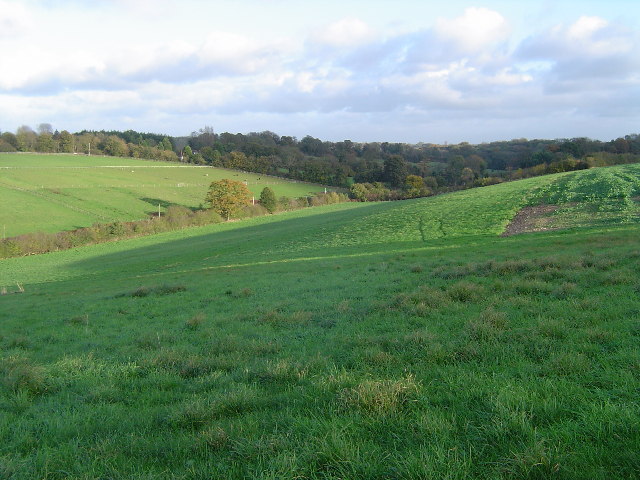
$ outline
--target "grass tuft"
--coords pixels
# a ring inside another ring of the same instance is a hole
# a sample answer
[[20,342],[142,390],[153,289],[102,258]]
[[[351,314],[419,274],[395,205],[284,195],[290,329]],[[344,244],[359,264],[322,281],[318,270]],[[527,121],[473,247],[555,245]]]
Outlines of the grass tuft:
[[312,317],[312,313],[301,310],[290,313],[281,312],[279,309],[275,309],[266,312],[258,317],[258,323],[267,324],[277,327],[294,326],[299,325],[308,324]]
[[478,317],[471,320],[467,323],[467,329],[471,337],[477,340],[492,340],[498,337],[504,332],[507,327],[507,318],[506,313],[489,308],[481,313]]
[[85,326],[89,324],[89,319],[88,314],[82,314],[84,315],[79,315],[72,317],[67,322],[73,325],[83,325]]
[[588,357],[581,353],[570,351],[553,353],[546,363],[546,369],[548,373],[562,376],[580,374],[589,370],[591,363]]
[[29,337],[24,335],[20,335],[10,340],[8,344],[9,348],[16,348],[25,350],[30,348],[32,342]]
[[202,312],[198,312],[187,320],[185,323],[185,327],[190,330],[197,330],[201,325],[204,321],[206,317],[204,313]]
[[535,479],[564,478],[559,474],[562,470],[562,457],[559,453],[556,448],[550,448],[545,441],[539,441],[528,447],[520,449],[502,462],[502,467],[507,478],[522,479]]
[[2,376],[2,383],[8,390],[13,392],[24,391],[34,395],[38,395],[43,394],[49,390],[50,386],[49,381],[42,367],[32,364],[26,359],[19,357],[4,358],[0,367],[0,372]]
[[449,297],[454,301],[466,303],[474,303],[480,301],[485,295],[485,289],[481,285],[467,281],[460,281],[448,287],[446,292]]
[[201,441],[205,444],[208,449],[215,451],[224,450],[230,443],[230,436],[225,430],[220,427],[212,427],[206,429],[200,433],[200,437]]
[[186,286],[182,285],[162,285],[160,286],[151,287],[145,286],[141,286],[137,288],[130,292],[122,293],[116,295],[115,298],[127,297],[131,297],[138,298],[146,297],[153,294],[162,296],[182,292],[187,290]]
[[252,296],[254,293],[252,289],[247,287],[246,287],[236,291],[229,289],[225,291],[225,294],[234,298],[246,298]]
[[411,403],[415,402],[420,389],[420,386],[412,374],[405,377],[397,380],[367,380],[360,383],[355,387],[343,390],[339,395],[340,402],[347,408],[353,408],[368,413],[379,415],[386,415],[395,413],[408,408]]
[[402,293],[396,296],[389,307],[419,316],[427,316],[432,311],[436,309],[441,308],[449,304],[451,300],[445,293],[440,290],[426,286],[421,286],[419,289],[411,293]]

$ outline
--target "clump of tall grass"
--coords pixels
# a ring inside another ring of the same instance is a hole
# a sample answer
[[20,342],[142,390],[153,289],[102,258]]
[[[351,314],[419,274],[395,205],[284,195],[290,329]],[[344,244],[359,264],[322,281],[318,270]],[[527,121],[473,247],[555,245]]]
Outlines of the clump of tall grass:
[[404,293],[397,295],[391,303],[390,308],[397,309],[418,316],[427,316],[433,310],[440,308],[449,304],[451,300],[442,290],[436,289],[426,286],[421,286],[416,291],[409,293]]
[[190,330],[197,330],[204,321],[206,318],[205,314],[202,312],[198,312],[187,320],[185,323],[185,328],[186,328]]
[[162,296],[181,292],[186,291],[187,287],[184,285],[179,284],[177,285],[163,285],[151,287],[145,286],[141,286],[129,292],[122,293],[115,295],[115,298],[130,297],[138,298],[145,297],[153,294]]
[[485,295],[485,290],[483,286],[478,284],[467,281],[460,281],[448,287],[446,292],[449,297],[450,298],[455,301],[465,303],[472,303],[480,301]]
[[552,318],[542,318],[538,320],[537,330],[540,334],[545,337],[554,339],[559,340],[565,338],[567,335],[567,329],[566,325],[558,319]]
[[472,338],[479,340],[491,340],[500,336],[507,327],[507,315],[503,312],[494,310],[493,307],[485,310],[477,317],[471,320],[467,324],[467,330]]
[[366,380],[351,388],[346,389],[340,392],[339,399],[343,406],[356,409],[364,412],[380,415],[392,414],[407,408],[412,402],[416,401],[420,388],[420,384],[416,381],[414,376],[410,374],[403,378],[395,380],[386,379],[382,380]]
[[282,359],[277,361],[268,360],[253,367],[248,373],[248,378],[262,384],[295,382],[303,379],[308,374],[307,369],[300,365]]
[[560,352],[552,354],[548,359],[546,363],[546,370],[548,374],[563,375],[570,375],[583,373],[589,369],[591,365],[589,358],[582,353],[568,352]]
[[254,387],[243,384],[239,384],[226,391],[221,392],[219,396],[213,399],[208,399],[200,397],[196,397],[177,408],[172,417],[172,422],[175,426],[188,429],[199,429],[213,421],[221,418],[235,416],[253,411],[260,407],[265,401],[259,394],[259,391]]
[[165,346],[175,343],[175,337],[167,332],[161,331],[163,332],[146,332],[140,335],[135,341],[138,347],[145,350],[155,350]]
[[555,288],[551,291],[551,295],[558,299],[566,299],[576,295],[579,291],[576,283],[570,282],[563,282],[561,285]]
[[31,340],[28,336],[22,335],[21,335],[11,339],[8,343],[9,348],[11,348],[28,349],[31,345]]
[[87,326],[89,323],[89,319],[88,314],[84,314],[80,315],[74,316],[68,319],[68,323],[74,325],[83,325]]
[[225,449],[230,443],[231,441],[229,434],[223,428],[219,427],[211,427],[204,430],[200,433],[200,440],[206,445],[207,449],[210,449],[216,451]]
[[236,291],[230,289],[225,291],[225,294],[233,298],[245,298],[249,297],[253,295],[253,292],[251,288],[247,287],[246,287]]
[[509,478],[532,479],[555,478],[559,476],[562,468],[562,463],[563,459],[557,448],[551,447],[544,441],[538,441],[530,445],[526,446],[514,453],[508,458],[505,458],[501,463],[501,468]]
[[522,279],[517,279],[510,284],[514,292],[521,295],[533,295],[543,293],[550,293],[553,289],[552,285],[543,281],[537,280],[530,280],[520,278]]
[[194,378],[208,374],[218,369],[219,366],[216,357],[212,357],[189,353],[171,349],[159,351],[156,355],[145,362],[146,368],[158,369],[173,372],[183,378]]
[[1,363],[0,370],[0,374],[2,377],[2,384],[8,390],[14,392],[23,391],[33,395],[37,395],[42,394],[48,391],[50,387],[50,383],[44,370],[41,366],[33,364],[25,358],[12,356],[4,359]]
[[276,309],[265,312],[258,319],[259,323],[268,324],[278,327],[290,326],[306,324],[311,320],[312,314],[309,312],[301,310],[290,313],[281,312],[280,310]]

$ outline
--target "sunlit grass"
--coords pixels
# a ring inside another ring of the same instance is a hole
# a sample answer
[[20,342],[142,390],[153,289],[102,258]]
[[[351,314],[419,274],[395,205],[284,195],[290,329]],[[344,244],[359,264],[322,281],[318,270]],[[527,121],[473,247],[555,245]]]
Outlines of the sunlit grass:
[[180,205],[190,208],[199,208],[203,203],[211,181],[226,178],[246,182],[250,191],[258,198],[263,188],[268,185],[277,196],[296,197],[312,195],[325,189],[319,185],[297,182],[269,176],[217,168],[115,157],[93,157],[65,155],[0,154],[0,195],[4,205],[12,207],[0,210],[0,225],[4,226],[4,236],[13,236],[34,231],[54,232],[88,226],[95,223],[138,220],[165,210],[172,205]]

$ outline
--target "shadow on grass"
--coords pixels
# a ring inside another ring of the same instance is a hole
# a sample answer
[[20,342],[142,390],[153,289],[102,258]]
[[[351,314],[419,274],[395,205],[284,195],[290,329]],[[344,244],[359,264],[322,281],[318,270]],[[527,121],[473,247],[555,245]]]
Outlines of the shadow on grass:
[[178,206],[179,204],[167,201],[162,199],[154,198],[143,197],[139,199],[153,206],[155,209],[150,212],[146,212],[148,215],[157,214],[158,208],[159,207],[165,210],[172,206]]
[[364,217],[396,208],[397,202],[392,202],[328,210],[320,207],[311,211],[299,211],[279,216],[260,217],[240,222],[230,222],[124,241],[109,245],[110,253],[93,256],[68,265],[79,274],[100,272],[100,276],[141,277],[186,274],[199,271],[227,270],[268,265],[321,261],[338,261],[369,257],[373,260],[376,255],[390,256],[420,251],[420,255],[436,256],[446,252],[448,259],[453,254],[465,258],[480,250],[487,252],[495,248],[510,251],[515,257],[525,252],[535,254],[537,243],[544,237],[544,243],[555,243],[560,247],[586,241],[584,236],[596,235],[602,231],[568,231],[549,233],[538,233],[502,238],[492,235],[453,236],[422,242],[416,232],[417,240],[394,240],[377,238],[374,232],[362,238],[359,244],[341,244],[334,234],[341,229]]
[[[169,263],[179,262],[182,267],[191,264],[196,268],[232,265],[244,265],[298,260],[306,258],[326,258],[341,255],[369,254],[373,252],[390,253],[399,248],[404,248],[412,242],[377,240],[374,233],[363,239],[361,244],[348,246],[328,246],[323,244],[323,238],[329,239],[338,228],[346,227],[360,218],[393,209],[397,206],[389,202],[380,204],[354,205],[351,209],[349,204],[329,210],[322,207],[273,216],[268,216],[236,222],[229,222],[186,230],[188,237],[182,232],[174,232],[120,242],[113,246],[115,251],[71,264],[72,268],[84,271],[155,271],[167,269]],[[419,240],[415,246],[430,246]],[[148,245],[138,247],[134,244],[142,242]],[[184,237],[177,239],[167,238],[176,236]]]

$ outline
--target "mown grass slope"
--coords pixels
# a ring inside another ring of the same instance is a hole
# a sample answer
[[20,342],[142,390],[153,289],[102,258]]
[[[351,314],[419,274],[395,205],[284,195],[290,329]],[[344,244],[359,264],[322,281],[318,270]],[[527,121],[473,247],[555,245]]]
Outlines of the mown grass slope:
[[[428,199],[380,204],[342,204],[32,257],[0,261],[0,285],[21,281],[26,293],[0,296],[0,477],[15,478],[557,478],[635,478],[640,470],[640,407],[637,394],[640,387],[640,257],[638,215],[616,223],[508,237],[498,237],[511,215],[545,192],[561,191],[568,177],[582,185],[612,171],[603,169],[500,185]],[[594,209],[608,197],[603,193],[588,198]]]
[[8,236],[37,231],[54,232],[118,220],[125,221],[140,219],[174,204],[194,208],[201,205],[211,182],[223,178],[247,182],[249,189],[258,197],[265,186],[272,188],[277,196],[296,197],[322,192],[324,187],[255,174],[222,169],[127,158],[59,155],[0,154],[0,200],[4,208],[0,211],[0,222]]

